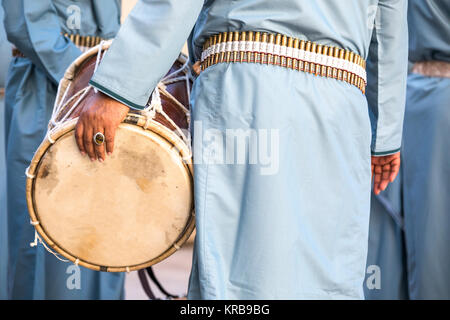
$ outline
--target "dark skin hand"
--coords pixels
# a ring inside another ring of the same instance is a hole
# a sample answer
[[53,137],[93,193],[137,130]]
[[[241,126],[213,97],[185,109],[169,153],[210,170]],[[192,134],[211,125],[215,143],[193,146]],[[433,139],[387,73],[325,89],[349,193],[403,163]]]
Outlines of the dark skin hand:
[[385,156],[372,156],[372,176],[374,181],[374,185],[373,190],[376,195],[380,194],[380,192],[385,190],[389,183],[393,182],[398,174],[400,167],[400,152],[394,154]]
[[[93,161],[98,160],[102,162],[106,159],[105,150],[108,155],[113,154],[114,148],[114,140],[116,131],[119,125],[125,118],[129,111],[129,107],[115,100],[100,92],[98,92],[84,100],[82,103],[82,109],[75,130],[75,135],[76,141],[82,155],[88,154],[89,158]],[[93,138],[98,131],[105,135],[105,143],[99,146],[94,143]]]

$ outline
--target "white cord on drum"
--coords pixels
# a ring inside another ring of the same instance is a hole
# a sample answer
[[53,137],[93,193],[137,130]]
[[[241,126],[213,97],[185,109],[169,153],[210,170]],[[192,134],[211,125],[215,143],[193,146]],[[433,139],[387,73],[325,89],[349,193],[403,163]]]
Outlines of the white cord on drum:
[[[35,247],[40,243],[46,250],[47,251],[53,255],[59,260],[63,262],[70,262],[69,260],[61,258],[58,254],[51,250],[40,237],[36,229],[35,230],[35,238],[33,242],[31,244],[30,242],[30,247]],[[38,225],[39,223],[37,220],[36,222],[30,221],[30,223],[34,226]]]
[[[89,86],[85,88],[84,88],[72,96],[64,105],[66,105],[71,102],[77,98],[79,98],[65,114],[61,119],[57,120],[57,118],[60,113],[59,111],[62,109],[62,106],[57,108],[59,109],[55,112],[51,119],[51,124],[55,127],[57,127],[62,124],[66,122],[66,121],[73,112],[87,95],[92,88],[93,87]],[[62,103],[64,100],[63,98]]]
[[161,114],[175,129],[178,134],[186,144],[191,152],[190,140],[181,129],[165,112],[162,106],[162,102],[161,100],[160,93],[161,87],[157,86],[152,94],[151,101],[150,105],[142,111],[147,116],[147,121],[143,128],[146,129],[149,127],[151,121],[153,121],[157,113]]
[[[51,124],[55,125],[55,122],[60,110],[61,110],[62,104],[66,97],[69,91],[70,85],[71,87],[71,81],[66,88],[63,96],[59,102],[59,103],[57,106],[56,103],[59,101],[55,101],[55,104],[52,113],[52,115],[49,124],[49,129]],[[61,81],[58,86],[58,93],[61,89],[61,86],[63,82]]]
[[[182,67],[176,71],[164,77],[160,82],[161,83],[165,85],[167,85],[180,81],[186,81],[187,93],[188,98],[188,102],[190,105],[190,94],[191,88],[190,81],[194,81],[194,80],[189,68],[189,59],[186,59],[186,60]],[[184,75],[176,77],[175,76],[182,72],[184,72]]]
[[[90,85],[82,89],[76,93],[67,101],[65,101],[72,83],[70,81],[69,84],[65,90],[64,94],[58,104],[53,109],[52,116],[50,122],[55,128],[62,124],[66,121],[81,102],[88,94],[93,87],[94,92],[98,94],[98,90],[94,87],[90,86]],[[99,45],[99,49],[97,53],[96,61],[94,69],[94,73],[96,72],[101,61],[102,49],[105,41],[101,41]],[[57,118],[64,107],[68,105],[68,104],[76,99],[77,97],[78,99],[59,121]],[[58,91],[61,89],[61,82],[59,86]]]
[[[188,116],[188,137],[183,131],[165,112],[162,106],[161,93],[163,94],[185,109],[187,108],[178,101],[166,90],[165,86],[181,81],[185,81],[187,90],[188,103],[190,103],[190,82],[192,78],[188,68],[189,64],[189,60],[186,60],[182,67],[174,72],[162,78],[153,92],[151,98],[150,104],[143,110],[145,115],[147,116],[147,122],[143,128],[147,129],[151,121],[153,121],[157,113],[161,114],[175,129],[178,134],[188,147],[189,153],[188,158],[189,160],[192,156],[190,133],[190,117]],[[184,75],[179,76],[183,71]]]

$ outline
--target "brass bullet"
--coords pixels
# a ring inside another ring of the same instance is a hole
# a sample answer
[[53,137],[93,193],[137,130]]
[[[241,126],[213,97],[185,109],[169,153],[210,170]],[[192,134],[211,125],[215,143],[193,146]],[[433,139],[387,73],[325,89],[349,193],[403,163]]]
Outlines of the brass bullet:
[[[354,85],[358,87],[359,89],[360,87],[360,79],[359,75],[355,74],[354,83]],[[356,54],[355,55],[355,63],[358,67],[360,64],[360,56]]]
[[[239,49],[241,50],[240,51],[239,62],[244,63],[242,62],[247,62],[247,54],[245,50],[245,46],[242,46],[243,47]],[[245,43],[247,41],[247,37],[246,32],[242,32],[240,36],[240,43]],[[241,44],[240,46],[241,47]]]
[[[260,32],[256,32],[255,37],[255,42],[259,44],[256,44],[260,47],[261,38],[261,34]],[[255,62],[257,63],[261,63],[261,56],[260,52],[255,52]]]
[[[348,72],[347,75],[347,81],[349,84],[353,84],[354,76],[354,74],[350,72]],[[350,62],[349,65],[350,66],[354,61],[354,53],[349,51],[346,52],[349,52],[349,56],[347,60]]]
[[210,40],[208,39],[207,39],[204,44],[203,50],[205,53],[204,57],[202,58],[204,58],[202,62],[202,70],[205,70],[207,67],[207,56],[206,58],[207,50],[208,49]]
[[[361,56],[361,67],[364,71],[365,70],[364,65],[365,61]],[[361,88],[362,90],[365,84],[365,82],[363,78],[361,76]]]
[[208,41],[206,49],[206,54],[205,61],[206,59],[205,64],[207,69],[210,65],[210,55],[209,55],[211,48],[210,50],[212,43],[213,39],[211,36],[208,40]]
[[[306,55],[310,56],[308,55],[310,54],[312,45],[310,41],[307,41],[306,43],[305,52],[306,50]],[[304,71],[309,73],[310,71],[311,63],[305,59],[305,62]]]
[[253,51],[254,33],[250,31],[248,34],[248,38],[247,40],[251,45],[252,46],[248,45],[247,56],[248,62],[254,63],[255,61],[255,55]]
[[[301,58],[299,61],[298,70],[301,71],[305,71],[306,63],[305,59],[304,61],[304,56],[302,60]],[[303,40],[301,40],[299,46],[299,50],[306,51],[306,42]],[[308,69],[309,71],[309,66]]]
[[281,65],[281,44],[282,36],[281,34],[277,34],[275,39],[274,54],[273,60],[275,65]]
[[[328,47],[328,58],[330,62],[331,60],[331,59],[333,56],[334,52],[333,47]],[[327,77],[328,77],[332,78],[333,76],[333,71],[332,67],[328,66],[327,69]]]
[[322,54],[323,45],[319,44],[317,45],[316,54],[318,55],[316,55],[318,63],[316,65],[316,69],[314,74],[317,76],[317,75],[321,75],[321,64],[319,62],[319,55]]
[[[366,80],[363,80],[363,90],[365,93],[365,88],[367,84]],[[363,69],[366,70],[366,62],[364,59],[362,62],[363,65]]]
[[[267,33],[263,33],[262,36],[261,44],[262,48],[267,48],[268,35]],[[268,58],[266,53],[261,53],[261,63],[263,64],[267,64],[268,62]]]
[[209,46],[210,49],[209,50],[210,54],[209,54],[207,63],[208,67],[213,65],[214,57],[214,52],[215,46],[217,42],[217,35],[213,35]]
[[228,32],[227,40],[227,44],[226,61],[227,63],[231,62],[232,58],[233,40],[233,32]]
[[[298,58],[294,58],[293,60],[292,69],[297,70],[299,70],[299,62]],[[298,50],[299,48],[299,39],[296,38],[294,39],[293,48]]]
[[[268,42],[270,46],[270,47],[274,48],[275,42],[275,38],[274,34],[269,34],[269,38]],[[273,54],[269,53],[267,56],[268,64],[274,64],[274,59]]]
[[286,56],[287,50],[287,44],[288,46],[287,39],[288,39],[286,35],[284,35],[282,36],[281,45],[281,50],[280,54],[281,58],[280,60],[281,66],[286,67],[287,65],[287,60]]
[[222,33],[222,35],[221,52],[219,58],[219,62],[221,63],[225,62],[225,57],[226,53],[225,52],[227,40],[228,33],[226,32]]
[[[345,50],[343,49],[339,49],[339,59],[343,60],[345,57]],[[338,71],[338,80],[342,81],[343,79],[343,71],[344,70],[340,69]]]
[[233,33],[233,53],[231,62],[238,62],[239,60],[239,41],[240,37],[239,32],[238,33],[237,31]]
[[[333,57],[335,58],[335,62],[339,57],[340,52],[339,48],[335,47],[333,47]],[[334,79],[337,79],[338,77],[338,69],[335,67],[332,68],[333,71],[333,75],[332,75]]]
[[79,46],[80,37],[79,34],[77,34],[75,35],[74,44],[77,46]]
[[[315,74],[316,64],[313,62],[314,63],[310,63],[310,73]],[[311,44],[311,52],[313,53],[317,52],[316,51],[317,44],[313,42]]]
[[[291,37],[289,37],[288,40],[287,47],[291,49],[288,49],[287,54],[293,52],[294,44],[294,39]],[[293,67],[293,63],[292,54],[289,58],[288,56],[286,62],[286,67],[290,69],[294,68]]]
[[217,35],[216,47],[216,51],[214,55],[213,63],[215,64],[219,63],[220,55],[220,46],[222,42],[222,33],[221,33]]
[[328,58],[328,46],[323,46],[322,51],[322,60],[321,73],[320,75],[324,77],[328,76],[327,75],[327,70],[326,61]]
[[86,47],[87,46],[86,41],[86,37],[82,36],[84,37],[81,37],[81,45],[80,43],[81,47]]

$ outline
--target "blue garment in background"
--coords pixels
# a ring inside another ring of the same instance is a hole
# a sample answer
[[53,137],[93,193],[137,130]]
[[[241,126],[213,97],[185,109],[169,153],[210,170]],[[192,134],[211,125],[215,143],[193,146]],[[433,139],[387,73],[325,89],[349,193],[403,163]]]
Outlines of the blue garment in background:
[[[410,74],[408,78],[407,97],[404,125],[402,156],[401,178],[378,197],[373,198],[371,217],[368,265],[378,265],[381,270],[381,288],[372,290],[365,287],[366,295],[369,299],[450,299],[450,232],[450,199],[448,195],[450,190],[450,79],[427,77],[417,74]],[[408,13],[409,31],[409,58],[412,63],[433,60],[450,62],[450,2],[438,0],[410,0]]]
[[[7,290],[9,299],[118,299],[123,297],[123,289],[124,275],[95,272],[84,268],[79,269],[71,264],[60,262],[41,246],[32,249],[29,244],[34,240],[34,227],[30,226],[25,194],[25,170],[46,133],[47,125],[51,115],[56,94],[57,84],[72,61],[80,55],[81,51],[61,34],[66,32],[109,38],[113,37],[119,28],[120,14],[120,1],[85,0],[81,1],[57,0],[3,0],[2,4],[5,11],[5,27],[9,40],[25,54],[26,58],[14,58],[10,66],[6,85],[5,108],[5,118],[7,181],[9,259],[0,261],[2,271],[7,266]],[[79,283],[76,277],[80,274]]]
[[[5,132],[4,128],[5,124],[4,111],[4,96],[0,95],[0,300],[7,299],[7,292],[6,288],[7,278],[7,263],[8,259],[7,246],[7,215],[6,208],[7,210],[6,199],[6,168],[5,145]],[[5,84],[5,80],[10,59],[11,59],[11,47],[6,39],[6,35],[4,31],[3,24],[0,24],[0,88],[4,88]],[[0,5],[0,21],[3,21],[3,10]]]

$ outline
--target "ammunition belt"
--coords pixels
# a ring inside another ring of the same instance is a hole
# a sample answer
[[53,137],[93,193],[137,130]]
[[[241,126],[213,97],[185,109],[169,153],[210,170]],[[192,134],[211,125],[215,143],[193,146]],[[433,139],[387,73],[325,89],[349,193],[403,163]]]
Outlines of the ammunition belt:
[[[83,36],[72,34],[67,34],[67,33],[63,35],[72,41],[71,42],[77,46],[82,52],[85,52],[91,48],[96,46],[101,43],[100,42],[104,40],[103,38],[95,36]],[[19,57],[24,58],[25,56],[18,48],[14,47],[13,46],[12,53],[13,57]]]
[[275,65],[320,76],[332,78],[349,83],[359,88],[364,94],[367,82],[366,63],[364,59],[356,53],[343,49],[324,45],[279,34],[255,32],[226,32],[214,35],[207,39],[204,45],[201,60],[201,71],[217,63],[255,63]]

